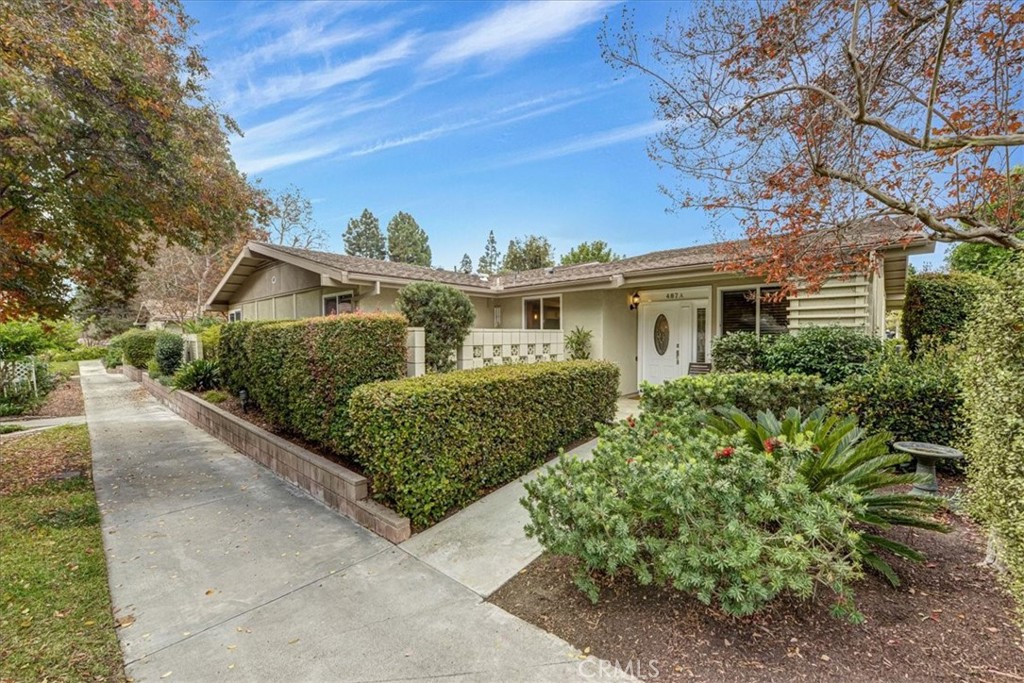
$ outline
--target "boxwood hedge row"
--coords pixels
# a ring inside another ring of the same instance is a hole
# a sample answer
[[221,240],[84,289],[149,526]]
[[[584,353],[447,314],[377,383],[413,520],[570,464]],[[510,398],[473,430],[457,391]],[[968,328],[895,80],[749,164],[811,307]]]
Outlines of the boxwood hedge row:
[[460,507],[480,496],[485,490],[509,482],[543,462],[547,455],[575,441],[596,435],[595,422],[609,422],[614,418],[619,370],[613,363],[593,361],[568,361],[524,365],[502,366],[359,386],[352,394],[350,402],[352,450],[373,480],[374,496],[421,526],[437,521],[453,508]]
[[708,411],[720,406],[734,406],[752,416],[763,410],[781,415],[790,407],[796,407],[805,413],[829,402],[830,390],[819,376],[812,375],[754,372],[737,372],[687,376],[658,385],[645,385],[640,407],[647,411],[668,414],[680,414],[696,411]]
[[401,378],[405,371],[406,319],[400,315],[380,313],[356,313],[287,322],[240,322],[224,326],[220,336],[219,360],[223,380],[230,391],[237,394],[243,389],[270,422],[303,438],[339,452],[348,452],[348,400],[353,389],[365,383]]

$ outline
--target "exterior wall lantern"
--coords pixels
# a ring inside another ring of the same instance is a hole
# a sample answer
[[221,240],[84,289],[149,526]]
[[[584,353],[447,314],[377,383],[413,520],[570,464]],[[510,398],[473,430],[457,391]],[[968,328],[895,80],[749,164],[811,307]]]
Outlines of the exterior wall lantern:
[[638,309],[641,299],[639,292],[637,291],[632,294],[630,298],[630,302],[629,309],[634,310]]

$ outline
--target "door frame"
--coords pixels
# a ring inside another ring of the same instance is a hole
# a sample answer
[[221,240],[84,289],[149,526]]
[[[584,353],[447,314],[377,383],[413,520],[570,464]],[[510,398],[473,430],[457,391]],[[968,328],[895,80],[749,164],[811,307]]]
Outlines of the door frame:
[[[689,364],[696,361],[697,346],[697,308],[704,308],[706,312],[705,349],[706,358],[710,358],[710,349],[713,336],[712,329],[711,297],[702,298],[646,297],[642,297],[637,312],[637,332],[636,336],[637,354],[637,389],[646,379],[644,367],[645,359],[645,338],[649,331],[644,323],[644,319],[651,304],[675,304],[680,309],[685,308],[689,309],[689,329],[681,330],[687,337],[687,344],[683,344],[682,349],[689,345],[690,358],[680,358],[680,377],[688,374]],[[704,294],[704,288],[690,288],[688,293]]]

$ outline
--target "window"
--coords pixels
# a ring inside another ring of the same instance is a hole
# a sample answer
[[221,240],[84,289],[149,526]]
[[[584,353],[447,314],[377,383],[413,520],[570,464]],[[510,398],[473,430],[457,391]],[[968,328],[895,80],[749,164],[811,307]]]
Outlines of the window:
[[524,329],[533,329],[556,330],[561,329],[561,319],[560,315],[561,303],[561,296],[532,299],[525,299],[523,305],[524,316],[523,323]]
[[228,312],[228,322],[236,322],[242,320],[242,309],[235,309]]
[[354,310],[352,294],[331,294],[323,297],[323,316],[329,316],[336,315],[340,313],[349,313]]
[[706,363],[707,331],[707,308],[703,307],[696,308],[696,362],[701,363]]
[[751,289],[723,291],[721,301],[721,322],[723,334],[742,331],[751,332],[761,335],[776,335],[788,333],[788,302],[785,298],[765,300],[765,297],[775,294],[780,290],[776,287],[757,287],[749,288]]

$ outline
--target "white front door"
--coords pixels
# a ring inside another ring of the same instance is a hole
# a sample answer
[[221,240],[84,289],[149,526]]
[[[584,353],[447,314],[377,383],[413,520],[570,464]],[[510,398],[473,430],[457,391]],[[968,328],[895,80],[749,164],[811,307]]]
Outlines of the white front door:
[[640,326],[638,343],[640,352],[640,379],[650,383],[659,384],[686,374],[689,363],[692,359],[693,335],[693,310],[691,304],[684,302],[643,303],[640,308]]

